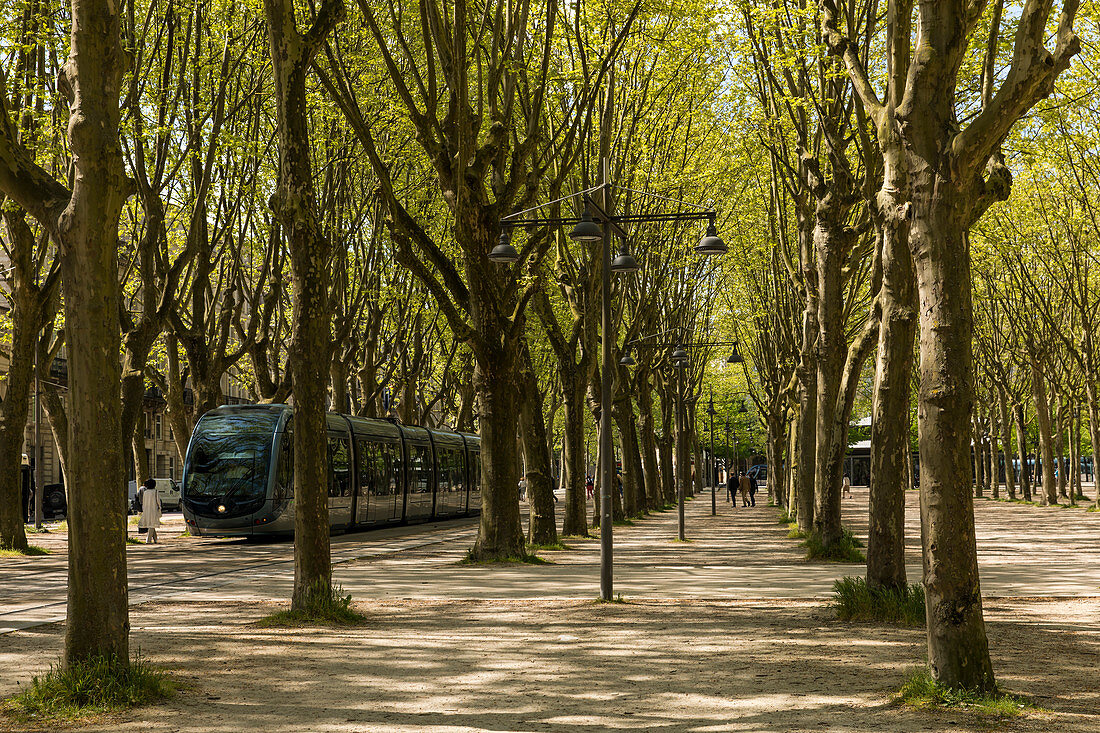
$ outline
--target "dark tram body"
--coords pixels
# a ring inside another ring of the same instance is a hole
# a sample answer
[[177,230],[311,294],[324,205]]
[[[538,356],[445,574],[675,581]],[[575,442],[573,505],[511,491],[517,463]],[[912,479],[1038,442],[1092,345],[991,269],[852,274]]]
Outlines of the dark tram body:
[[[464,516],[480,512],[480,438],[474,435],[406,426],[389,421],[327,413],[327,447],[330,465],[328,487],[331,529],[343,531],[374,526]],[[294,533],[295,498],[293,474],[293,408],[283,405],[222,406],[205,414],[196,425],[188,447],[181,491],[181,506],[191,533],[207,536],[251,536]]]

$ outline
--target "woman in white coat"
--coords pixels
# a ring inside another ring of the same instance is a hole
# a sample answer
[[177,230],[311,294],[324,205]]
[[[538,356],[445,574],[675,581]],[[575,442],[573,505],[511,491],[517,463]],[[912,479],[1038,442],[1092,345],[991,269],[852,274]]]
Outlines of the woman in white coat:
[[147,544],[157,544],[157,534],[156,530],[160,523],[162,508],[161,503],[154,479],[150,478],[143,485],[141,496],[141,503],[142,509],[138,525],[139,529],[144,527],[147,531]]

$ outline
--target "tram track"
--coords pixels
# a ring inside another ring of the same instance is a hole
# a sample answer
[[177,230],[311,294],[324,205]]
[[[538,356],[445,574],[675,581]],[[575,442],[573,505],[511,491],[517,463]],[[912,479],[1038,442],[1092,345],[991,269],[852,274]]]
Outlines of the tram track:
[[[129,590],[130,607],[169,597],[177,598],[197,595],[245,579],[249,576],[274,571],[288,566],[292,573],[294,561],[293,544],[288,543],[278,546],[290,548],[290,555],[255,560],[233,567],[164,578],[131,586]],[[380,558],[451,542],[476,531],[476,522],[469,525],[415,534],[411,536],[378,538],[381,542],[374,544],[368,536],[366,543],[352,540],[334,542],[332,546],[332,565],[336,566],[359,560]],[[0,635],[64,620],[67,598],[8,608],[0,607]],[[170,553],[175,557],[203,551],[198,548],[181,548],[171,548]],[[33,573],[39,577],[54,574],[66,575],[66,568],[62,567]],[[54,592],[66,592],[64,584],[54,587]],[[163,555],[150,561],[163,565]],[[22,585],[28,576],[20,573],[19,579]],[[233,558],[219,558],[216,562],[222,562]],[[342,545],[355,544],[345,549]]]

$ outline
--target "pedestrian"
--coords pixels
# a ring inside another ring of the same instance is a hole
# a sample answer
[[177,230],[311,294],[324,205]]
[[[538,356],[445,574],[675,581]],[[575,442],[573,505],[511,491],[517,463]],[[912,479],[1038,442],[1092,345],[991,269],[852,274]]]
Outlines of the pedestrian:
[[621,473],[616,473],[616,482],[617,490],[621,500],[623,497],[623,482]]
[[528,484],[527,480],[526,475],[523,475],[519,481],[518,485],[519,493],[519,497],[520,501],[525,500],[526,496],[527,488]]
[[586,495],[586,499],[590,501],[593,497],[594,491],[594,483],[593,479],[591,475],[587,475],[585,485]]
[[739,487],[742,503],[742,507],[749,507],[749,493],[750,485],[749,478],[744,471],[741,471],[739,477]]
[[755,475],[749,475],[749,494],[751,506],[755,507],[755,495],[758,489],[758,485],[757,480]]
[[732,502],[735,509],[737,505],[736,496],[737,487],[736,478],[733,472],[729,471],[727,474],[726,486],[727,492],[727,502]]
[[146,544],[158,544],[157,531],[161,518],[161,503],[156,486],[156,481],[151,477],[144,482],[139,498],[142,509],[138,524],[139,530],[143,528],[147,530],[147,537]]
[[842,484],[842,498],[846,496],[846,497],[851,498],[852,496],[850,478],[846,472],[843,477]]

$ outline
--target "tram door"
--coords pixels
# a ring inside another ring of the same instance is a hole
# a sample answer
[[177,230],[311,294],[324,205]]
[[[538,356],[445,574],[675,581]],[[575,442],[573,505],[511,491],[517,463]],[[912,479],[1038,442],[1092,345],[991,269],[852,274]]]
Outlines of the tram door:
[[359,459],[360,482],[359,511],[359,521],[365,523],[383,523],[401,519],[402,499],[400,471],[399,446],[386,443],[374,442],[359,436],[356,443]]
[[432,453],[430,445],[425,444],[421,445],[407,443],[408,457],[406,465],[406,477],[408,484],[408,492],[405,518],[412,520],[431,517],[433,509]]
[[351,457],[348,437],[330,434],[328,440],[329,474],[329,508],[331,524],[335,526],[348,526],[351,522],[351,513],[353,493],[353,484],[351,470]]

